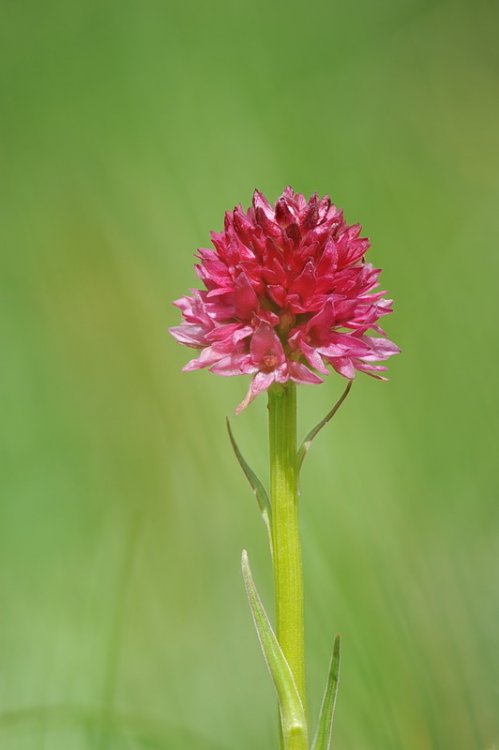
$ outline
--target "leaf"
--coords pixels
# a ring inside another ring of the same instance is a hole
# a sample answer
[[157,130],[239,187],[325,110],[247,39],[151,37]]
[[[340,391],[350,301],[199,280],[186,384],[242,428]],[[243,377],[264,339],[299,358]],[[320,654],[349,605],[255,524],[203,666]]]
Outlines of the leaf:
[[277,693],[280,711],[282,733],[285,750],[308,750],[307,725],[304,711],[300,696],[291,670],[274,633],[252,578],[247,552],[243,549],[242,558],[242,570],[247,596],[262,650]]
[[348,395],[352,386],[352,381],[350,380],[341,396],[330,411],[328,413],[306,436],[299,449],[297,455],[297,468],[299,472],[305,457],[309,450],[312,442],[316,436],[320,431],[334,416]]
[[234,437],[228,417],[226,420],[227,428],[232,447],[240,466],[249,482],[257,500],[262,517],[266,527],[269,538],[271,548],[272,550],[271,521],[271,504],[265,488],[259,479],[243,457]]
[[338,634],[335,639],[332,658],[331,659],[328,678],[321,706],[317,730],[311,750],[330,750],[334,716],[338,687],[339,682],[340,660],[340,637]]

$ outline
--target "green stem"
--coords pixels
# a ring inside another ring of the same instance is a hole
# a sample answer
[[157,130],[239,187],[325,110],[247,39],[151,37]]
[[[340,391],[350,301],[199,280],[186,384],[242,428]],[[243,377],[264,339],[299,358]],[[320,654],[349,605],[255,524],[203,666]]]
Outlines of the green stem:
[[276,635],[292,672],[305,710],[304,612],[303,607],[303,579],[298,510],[298,491],[297,487],[298,473],[297,462],[296,387],[292,382],[280,387],[276,386],[270,390],[268,403],[272,516],[272,533],[276,618]]

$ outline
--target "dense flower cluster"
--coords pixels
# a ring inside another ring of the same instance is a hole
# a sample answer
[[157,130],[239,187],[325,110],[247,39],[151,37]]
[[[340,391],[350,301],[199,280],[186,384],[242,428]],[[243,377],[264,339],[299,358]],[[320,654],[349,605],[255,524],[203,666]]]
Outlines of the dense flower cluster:
[[[321,199],[314,195],[308,200],[288,187],[273,207],[260,192],[255,191],[251,208],[246,213],[240,205],[226,214],[223,232],[211,234],[214,249],[199,249],[196,270],[206,288],[181,298],[174,303],[182,312],[184,323],[169,330],[179,343],[201,350],[200,355],[185,366],[186,371],[208,368],[215,373],[227,376],[249,374],[254,375],[247,395],[238,412],[275,382],[321,383],[329,364],[345,378],[354,379],[357,370],[379,378],[386,368],[376,363],[398,352],[398,347],[386,338],[378,323],[379,319],[392,311],[392,301],[383,298],[384,291],[376,291],[380,270],[363,261],[370,241],[360,237],[361,225],[346,225],[342,213],[327,196]],[[376,332],[377,336],[368,335],[369,330]]]

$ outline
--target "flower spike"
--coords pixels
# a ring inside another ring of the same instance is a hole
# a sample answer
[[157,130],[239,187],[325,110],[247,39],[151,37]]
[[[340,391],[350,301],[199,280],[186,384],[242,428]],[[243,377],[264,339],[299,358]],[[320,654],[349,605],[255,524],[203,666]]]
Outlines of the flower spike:
[[263,391],[268,391],[276,384],[299,383],[319,384],[332,369],[350,381],[361,371],[383,380],[384,366],[379,364],[399,351],[397,346],[383,336],[378,320],[391,312],[391,301],[383,298],[384,292],[377,291],[380,270],[363,261],[371,243],[362,237],[360,224],[347,225],[341,212],[327,196],[321,199],[315,194],[308,200],[288,187],[273,206],[258,189],[254,193],[252,205],[246,212],[239,206],[226,213],[222,232],[212,234],[214,250],[199,249],[196,270],[205,288],[175,301],[183,316],[182,325],[171,327],[170,332],[178,342],[199,352],[184,368],[188,372],[204,368],[222,376],[251,375],[252,379],[247,395],[237,408],[237,413],[244,409]]

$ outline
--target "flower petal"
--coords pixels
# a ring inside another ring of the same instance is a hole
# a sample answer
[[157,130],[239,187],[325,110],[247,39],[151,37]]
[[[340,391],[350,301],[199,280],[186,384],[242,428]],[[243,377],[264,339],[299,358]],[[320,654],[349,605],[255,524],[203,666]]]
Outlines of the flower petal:
[[236,414],[239,414],[244,409],[263,391],[269,388],[274,383],[274,373],[266,373],[258,372],[251,382],[248,392],[243,400],[236,409]]
[[236,317],[242,320],[248,320],[254,312],[258,311],[259,303],[258,298],[256,293],[249,281],[247,276],[244,272],[240,272],[236,279],[234,287],[234,300]]
[[274,329],[267,323],[261,323],[253,335],[250,344],[250,350],[253,363],[264,370],[269,370],[274,369],[280,365],[285,361],[285,354],[281,343]]
[[290,361],[288,365],[291,378],[294,382],[301,383],[318,384],[323,382],[322,378],[321,378],[310,370],[303,364],[295,361]]
[[333,357],[329,359],[330,363],[335,370],[344,377],[351,380],[355,379],[355,368],[352,360],[346,357]]

